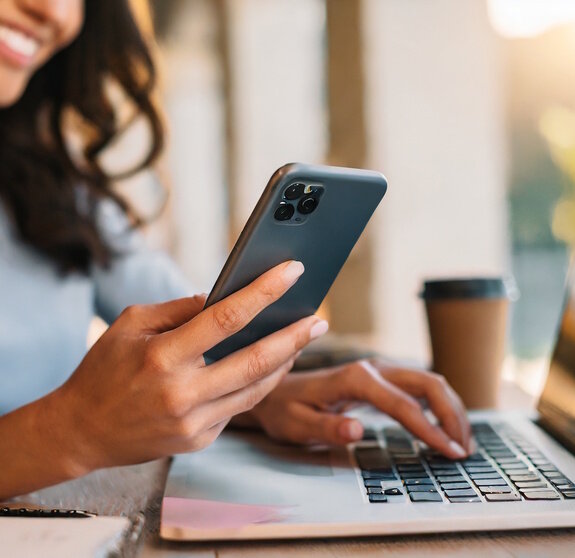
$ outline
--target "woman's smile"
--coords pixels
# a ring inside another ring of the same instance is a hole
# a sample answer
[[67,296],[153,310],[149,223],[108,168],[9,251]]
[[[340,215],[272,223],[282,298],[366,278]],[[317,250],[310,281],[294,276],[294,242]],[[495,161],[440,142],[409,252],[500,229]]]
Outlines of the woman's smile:
[[27,67],[33,64],[35,58],[41,46],[41,42],[30,33],[4,23],[0,23],[0,56],[9,64],[19,67]]
[[80,31],[83,23],[84,4],[83,0],[0,0],[0,108],[12,105],[21,97],[32,75],[58,52],[76,38]]

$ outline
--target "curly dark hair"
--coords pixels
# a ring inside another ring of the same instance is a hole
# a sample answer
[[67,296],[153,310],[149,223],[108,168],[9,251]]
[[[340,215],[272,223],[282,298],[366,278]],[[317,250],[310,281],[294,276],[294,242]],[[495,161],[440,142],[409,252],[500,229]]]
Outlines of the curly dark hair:
[[[57,54],[34,75],[22,97],[12,106],[0,110],[0,196],[21,238],[56,264],[60,271],[89,273],[92,264],[107,266],[113,254],[96,225],[97,206],[102,199],[111,198],[117,202],[134,226],[140,223],[138,216],[112,189],[112,178],[99,162],[99,157],[129,123],[122,122],[116,105],[110,100],[110,83],[119,86],[138,114],[147,119],[151,132],[151,147],[138,164],[123,176],[137,171],[151,164],[163,147],[164,135],[162,123],[153,100],[156,77],[153,61],[147,44],[135,20],[127,0],[87,0],[85,4],[85,19],[82,30],[74,42]],[[70,155],[65,122],[69,120],[69,112],[81,123],[82,153],[80,158]],[[79,196],[80,185],[84,195]]]

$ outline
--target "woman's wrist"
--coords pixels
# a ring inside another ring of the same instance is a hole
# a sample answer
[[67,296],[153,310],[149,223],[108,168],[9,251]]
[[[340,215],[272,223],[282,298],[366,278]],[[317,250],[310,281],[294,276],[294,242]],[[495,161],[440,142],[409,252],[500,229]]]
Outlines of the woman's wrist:
[[45,452],[58,464],[59,474],[66,480],[80,477],[94,470],[96,466],[90,464],[88,448],[81,435],[83,426],[73,406],[68,399],[64,390],[59,388],[34,403],[35,407],[34,418],[37,430],[42,438],[52,441],[45,448]]
[[0,475],[0,500],[31,492],[40,488],[73,479],[89,472],[90,468],[75,456],[73,424],[66,418],[68,414],[63,401],[60,401],[58,392],[54,392],[42,398],[0,417],[0,453],[3,457],[2,475]]

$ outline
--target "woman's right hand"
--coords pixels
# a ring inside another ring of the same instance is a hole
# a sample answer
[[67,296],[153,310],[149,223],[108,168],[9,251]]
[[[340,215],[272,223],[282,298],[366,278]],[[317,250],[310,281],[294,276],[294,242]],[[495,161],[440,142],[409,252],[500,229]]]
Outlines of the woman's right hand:
[[245,326],[263,309],[281,297],[297,280],[304,270],[300,262],[288,262],[272,269],[246,287],[204,310],[205,296],[200,296],[154,305],[127,308],[93,347],[67,382],[43,400],[46,420],[58,427],[52,430],[58,460],[66,459],[70,476],[75,477],[97,468],[141,462],[167,455],[201,449],[215,439],[233,415],[249,410],[266,396],[290,369],[297,354],[304,346],[327,330],[327,323],[314,316],[307,317],[244,348],[210,365],[205,365],[203,353]]

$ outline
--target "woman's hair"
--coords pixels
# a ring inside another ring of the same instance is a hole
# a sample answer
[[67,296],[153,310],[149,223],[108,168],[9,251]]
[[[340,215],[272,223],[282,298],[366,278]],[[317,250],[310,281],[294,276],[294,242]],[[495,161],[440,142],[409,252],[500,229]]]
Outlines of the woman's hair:
[[[118,106],[111,101],[110,92],[119,88],[136,112],[147,120],[152,131],[149,151],[129,174],[149,165],[161,150],[163,143],[163,127],[152,98],[156,77],[150,52],[130,9],[128,0],[87,0],[85,4],[85,21],[79,36],[66,48],[57,54],[33,76],[25,92],[15,105],[0,110],[0,195],[22,239],[53,261],[62,272],[78,271],[88,273],[92,264],[107,266],[113,253],[97,227],[97,206],[103,198],[116,200],[134,226],[140,222],[125,201],[112,191],[112,178],[100,164],[99,157],[128,124],[119,117]],[[80,124],[81,153],[70,154],[69,133],[65,123],[70,123],[71,118]]]

